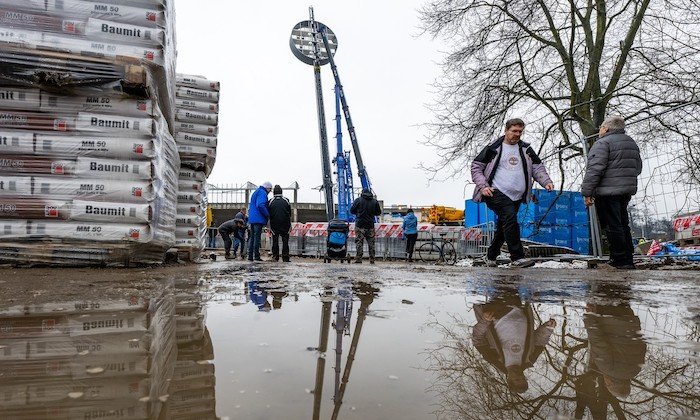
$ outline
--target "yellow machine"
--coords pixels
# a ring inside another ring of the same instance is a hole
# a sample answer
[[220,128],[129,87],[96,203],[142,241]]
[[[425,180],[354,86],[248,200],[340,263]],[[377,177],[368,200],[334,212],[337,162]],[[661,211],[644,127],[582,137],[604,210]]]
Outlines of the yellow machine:
[[464,210],[460,210],[456,208],[452,207],[441,206],[433,205],[428,212],[428,218],[427,222],[437,225],[449,225],[456,226],[464,224]]

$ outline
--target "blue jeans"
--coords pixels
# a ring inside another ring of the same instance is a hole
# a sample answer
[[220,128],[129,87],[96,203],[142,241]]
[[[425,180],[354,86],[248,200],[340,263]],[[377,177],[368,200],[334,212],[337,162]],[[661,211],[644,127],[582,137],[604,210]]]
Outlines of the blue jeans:
[[262,231],[265,224],[260,224],[254,223],[250,225],[251,231],[251,235],[249,241],[248,260],[259,259],[261,258],[260,254],[261,240]]
[[208,243],[207,247],[212,248],[216,248],[216,244],[217,228],[209,228],[208,231]]
[[240,254],[242,258],[245,252],[245,233],[241,231],[239,231],[234,235],[233,242],[233,254],[236,255],[240,245]]

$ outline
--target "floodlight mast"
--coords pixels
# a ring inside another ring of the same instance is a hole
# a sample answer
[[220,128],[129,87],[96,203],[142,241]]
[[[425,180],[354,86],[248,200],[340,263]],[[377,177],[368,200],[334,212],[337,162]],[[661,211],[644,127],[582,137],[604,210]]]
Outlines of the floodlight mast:
[[[318,123],[319,127],[319,137],[321,153],[322,172],[326,211],[328,222],[336,217],[333,198],[333,187],[332,174],[328,143],[321,78],[320,67],[328,63],[328,58],[335,54],[335,49],[331,49],[329,44],[320,39],[320,27],[326,26],[315,20],[312,6],[309,10],[310,19],[299,23],[293,28],[290,46],[294,55],[304,63],[313,65],[314,69]],[[322,51],[320,44],[325,45]]]

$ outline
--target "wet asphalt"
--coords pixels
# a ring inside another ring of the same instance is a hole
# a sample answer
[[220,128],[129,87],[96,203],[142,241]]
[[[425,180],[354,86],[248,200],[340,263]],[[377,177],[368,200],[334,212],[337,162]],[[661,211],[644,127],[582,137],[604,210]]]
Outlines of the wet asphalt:
[[4,290],[0,306],[0,418],[145,418],[350,419],[613,418],[691,418],[700,414],[700,276],[697,271],[613,271],[582,269],[445,267],[433,265],[379,262],[375,265],[323,264],[314,260],[296,260],[290,263],[223,261],[140,269],[0,269],[0,284]]

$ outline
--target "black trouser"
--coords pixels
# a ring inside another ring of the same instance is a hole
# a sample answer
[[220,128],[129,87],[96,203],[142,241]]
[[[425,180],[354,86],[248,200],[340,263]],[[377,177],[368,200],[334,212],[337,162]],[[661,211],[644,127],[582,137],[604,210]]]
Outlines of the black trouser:
[[415,245],[417,238],[417,233],[413,234],[406,234],[404,235],[406,239],[407,243],[406,244],[406,252],[408,256],[409,259],[412,259],[413,254]]
[[279,238],[282,237],[282,255],[283,261],[289,261],[289,233],[278,233],[272,232],[272,249],[273,259],[278,262],[279,258]]
[[223,240],[225,248],[225,254],[226,256],[230,255],[230,251],[232,246],[232,241],[230,237],[231,232],[223,230],[219,230],[219,234],[220,234]]
[[488,249],[487,256],[488,260],[496,260],[500,253],[501,246],[506,241],[512,262],[525,257],[524,250],[520,238],[520,229],[517,218],[519,208],[522,200],[514,201],[498,190],[493,190],[493,197],[483,197],[483,201],[486,203],[487,207],[496,213],[497,217],[496,231],[492,242]]
[[606,233],[610,248],[610,264],[614,266],[631,265],[634,263],[633,258],[634,246],[632,240],[627,207],[631,198],[630,196],[625,195],[623,196],[595,196],[595,207],[597,212],[601,227]]

